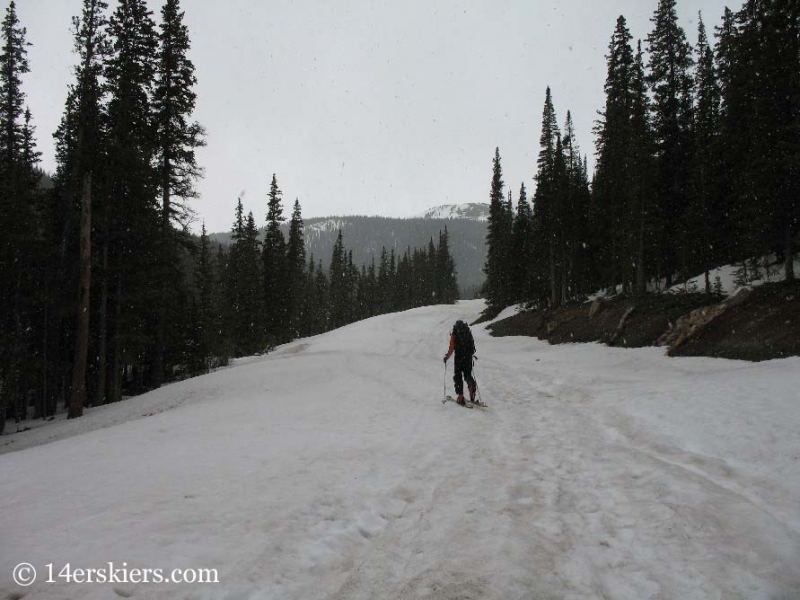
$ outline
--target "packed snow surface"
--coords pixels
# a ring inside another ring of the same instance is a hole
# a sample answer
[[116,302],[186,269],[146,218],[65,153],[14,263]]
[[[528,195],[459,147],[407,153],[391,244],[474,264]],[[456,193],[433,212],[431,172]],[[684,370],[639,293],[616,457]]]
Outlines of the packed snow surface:
[[[629,350],[591,344],[552,346],[532,338],[491,338],[481,326],[473,327],[479,358],[476,369],[481,395],[490,408],[469,410],[441,401],[444,383],[452,394],[452,362],[445,376],[442,358],[453,321],[475,319],[484,305],[475,301],[378,317],[282,347],[272,353],[111,406],[90,410],[79,420],[54,422],[0,439],[0,598],[117,600],[121,598],[211,600],[427,598],[554,599],[787,599],[800,597],[800,358],[755,363],[699,358],[668,358],[660,348]],[[109,563],[129,569],[217,569],[219,583],[47,583],[47,570],[102,568]],[[35,567],[40,577],[28,588],[13,583],[12,570],[22,561]]]

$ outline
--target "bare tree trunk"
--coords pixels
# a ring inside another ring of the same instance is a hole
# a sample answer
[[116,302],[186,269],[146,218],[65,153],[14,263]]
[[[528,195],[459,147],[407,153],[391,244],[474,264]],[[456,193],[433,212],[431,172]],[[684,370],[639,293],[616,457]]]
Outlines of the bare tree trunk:
[[637,247],[636,270],[636,291],[637,295],[642,296],[646,294],[646,284],[644,262],[645,226],[645,216],[644,201],[640,200],[640,216],[639,231]]
[[105,404],[107,396],[106,392],[107,342],[108,269],[108,248],[107,229],[106,232],[106,239],[103,246],[103,254],[102,263],[103,273],[101,283],[101,288],[99,312],[98,316],[99,320],[98,327],[99,331],[98,362],[98,375],[96,395],[93,403],[96,407]]
[[111,403],[116,402],[121,400],[121,385],[123,365],[122,362],[122,339],[120,329],[120,323],[122,296],[121,274],[117,273],[116,287],[114,295],[114,330],[112,338],[112,345],[111,358],[107,370],[108,388],[107,402]]
[[92,174],[89,170],[83,177],[83,186],[81,201],[80,236],[80,255],[79,296],[76,335],[75,355],[73,367],[72,394],[68,418],[82,417],[86,394],[86,368],[88,348],[90,305],[91,257],[91,198]]
[[785,219],[784,238],[785,270],[785,281],[792,281],[795,279],[794,268],[794,260],[792,240],[792,234],[791,219]]
[[561,291],[561,303],[562,305],[566,304],[568,297],[569,266],[568,253],[562,250],[562,268]]
[[551,290],[551,304],[553,307],[557,306],[557,292],[558,290],[556,280],[556,271],[554,251],[554,244],[551,239],[549,247],[550,268]]
[[48,330],[49,326],[48,315],[49,296],[48,291],[49,287],[45,286],[45,292],[43,338],[42,379],[42,388],[41,399],[37,401],[35,418],[45,418],[46,414],[48,386]]
[[162,210],[161,269],[159,273],[162,280],[162,292],[158,307],[155,362],[154,369],[154,386],[159,387],[163,384],[164,376],[165,333],[166,325],[166,299],[168,292],[168,282],[163,272],[167,265],[169,248],[170,208],[171,197],[170,182],[171,169],[169,153],[165,152],[162,174]]

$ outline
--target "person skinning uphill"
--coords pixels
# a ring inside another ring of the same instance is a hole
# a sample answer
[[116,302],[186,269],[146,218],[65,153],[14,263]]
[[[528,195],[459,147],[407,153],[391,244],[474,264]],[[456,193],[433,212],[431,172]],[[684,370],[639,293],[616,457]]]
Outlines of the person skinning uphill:
[[463,392],[463,383],[465,379],[468,386],[471,402],[475,401],[476,384],[472,374],[472,359],[475,352],[474,340],[468,325],[463,320],[457,320],[451,332],[448,350],[444,357],[445,364],[455,351],[454,368],[454,381],[457,397],[456,402],[461,405],[465,405],[465,400]]

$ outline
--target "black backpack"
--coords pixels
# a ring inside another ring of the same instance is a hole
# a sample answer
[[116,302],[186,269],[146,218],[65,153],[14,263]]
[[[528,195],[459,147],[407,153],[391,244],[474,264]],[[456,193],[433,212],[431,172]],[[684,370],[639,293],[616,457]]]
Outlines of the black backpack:
[[458,320],[453,327],[454,345],[455,355],[461,357],[472,357],[475,353],[475,349],[474,340],[469,327],[464,321]]

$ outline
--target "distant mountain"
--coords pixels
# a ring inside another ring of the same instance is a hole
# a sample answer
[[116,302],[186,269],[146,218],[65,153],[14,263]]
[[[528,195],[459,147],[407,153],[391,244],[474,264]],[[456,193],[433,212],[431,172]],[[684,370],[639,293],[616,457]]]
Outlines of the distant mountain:
[[435,219],[466,219],[484,222],[488,220],[489,212],[489,204],[485,203],[466,203],[462,204],[451,204],[443,205],[431,208],[423,213],[411,216],[412,218]]
[[[488,216],[488,204],[463,204],[432,208],[421,216],[406,219],[362,216],[338,216],[304,219],[304,228],[307,256],[314,255],[315,263],[321,260],[324,267],[328,268],[337,234],[341,229],[346,250],[352,250],[354,263],[358,265],[368,264],[374,256],[377,265],[380,259],[381,248],[385,246],[389,252],[392,248],[399,259],[408,248],[426,247],[431,239],[437,245],[439,232],[447,228],[451,252],[455,260],[462,297],[472,297],[485,280],[482,270],[485,260],[486,216]],[[209,234],[212,240],[226,245],[230,243],[230,232]],[[284,233],[288,238],[288,222],[284,226]]]

